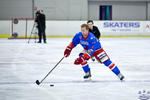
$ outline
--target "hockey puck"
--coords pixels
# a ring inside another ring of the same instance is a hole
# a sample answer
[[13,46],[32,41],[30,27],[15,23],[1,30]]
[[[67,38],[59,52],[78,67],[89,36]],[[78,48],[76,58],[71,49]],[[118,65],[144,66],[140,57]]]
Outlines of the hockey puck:
[[51,87],[55,86],[53,85],[55,84],[50,84]]

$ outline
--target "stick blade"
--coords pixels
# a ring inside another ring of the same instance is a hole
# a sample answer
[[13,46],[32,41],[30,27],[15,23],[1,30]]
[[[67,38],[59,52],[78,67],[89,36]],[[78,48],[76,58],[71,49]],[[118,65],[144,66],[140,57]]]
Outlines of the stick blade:
[[40,85],[39,79],[38,81],[37,79],[35,83],[38,85]]

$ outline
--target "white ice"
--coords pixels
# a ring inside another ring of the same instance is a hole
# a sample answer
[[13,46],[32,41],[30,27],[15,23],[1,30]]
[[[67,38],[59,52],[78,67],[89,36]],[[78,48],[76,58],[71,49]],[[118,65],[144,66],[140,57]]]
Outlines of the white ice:
[[[140,94],[137,93],[140,91],[150,91],[150,38],[102,38],[101,43],[104,49],[110,57],[113,62],[117,64],[122,73],[125,77],[125,82],[120,82],[117,76],[114,74],[106,67],[102,64],[100,64],[96,61],[94,62],[89,59],[89,64],[91,68],[92,76],[92,80],[87,82],[83,78],[84,73],[80,65],[78,66],[73,64],[74,60],[78,57],[78,54],[82,51],[82,47],[78,46],[74,49],[69,57],[64,59],[50,75],[44,81],[41,85],[37,86],[35,83],[36,79],[41,80],[55,65],[63,56],[63,53],[66,47],[70,42],[72,38],[50,38],[47,40],[48,44],[39,44],[35,43],[32,39],[29,45],[26,40],[16,40],[0,39],[0,100],[138,100]],[[50,87],[50,84],[54,84],[54,87]]]

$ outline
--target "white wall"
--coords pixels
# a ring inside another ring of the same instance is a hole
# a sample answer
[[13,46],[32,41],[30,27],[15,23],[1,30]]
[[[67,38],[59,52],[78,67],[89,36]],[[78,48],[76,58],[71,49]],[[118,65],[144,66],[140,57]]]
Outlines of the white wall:
[[[47,19],[54,20],[82,20],[93,19],[97,20],[99,15],[99,5],[102,4],[112,4],[113,6],[113,19],[116,20],[128,20],[126,19],[133,20],[145,20],[146,18],[146,2],[149,2],[148,5],[147,10],[148,8],[148,16],[147,16],[149,19],[150,20],[150,0],[0,0],[0,19],[10,19],[13,17],[33,17],[33,8],[34,6],[38,8],[39,9],[43,9],[46,15]],[[33,2],[31,1],[34,1],[34,5],[33,7]]]
[[11,21],[9,20],[0,20],[0,35],[9,35],[11,32]]
[[118,3],[120,2],[116,3],[116,4],[112,6],[114,7],[113,10],[113,17],[112,15],[113,20],[146,20],[146,3],[144,2],[132,2],[128,3],[130,2]]
[[35,7],[37,7],[39,9],[43,9],[46,15],[47,19],[51,19],[55,20],[59,19],[72,20],[76,19],[75,20],[79,19],[77,20],[82,20],[87,19],[87,12],[88,12],[87,10],[88,4],[87,0],[35,0]]
[[99,18],[99,6],[102,5],[112,5],[112,19],[115,20],[146,20],[146,2],[118,2],[120,1],[116,2],[106,2],[96,1],[92,2],[94,1],[89,1],[89,19],[91,19],[98,20]]
[[[104,35],[108,35],[106,36],[115,35],[150,35],[150,21],[94,21],[95,25],[99,28],[103,36]],[[47,35],[64,36],[71,36],[80,31],[80,28],[81,24],[86,23],[86,21],[50,21],[50,20],[46,22],[46,33]],[[0,35],[7,35],[11,34],[11,21],[0,21],[0,28],[1,32]],[[14,25],[14,32],[17,32],[19,36],[21,36],[25,34],[25,25],[26,27],[25,21],[20,21],[18,25]],[[29,21],[27,26],[28,30],[28,35],[30,35],[32,27],[33,27],[34,21]],[[105,27],[104,23],[109,23],[108,27]],[[136,26],[136,23],[140,24]]]
[[148,9],[147,13],[148,12],[147,16],[149,21],[150,19],[150,2],[148,2],[148,6],[147,11]]
[[37,7],[38,11],[39,9],[43,9],[46,15],[47,19],[51,19],[55,20],[58,19],[65,20],[63,19],[70,20],[70,19],[72,20],[76,19],[81,20],[87,19],[88,11],[87,12],[88,5],[88,1],[86,0],[34,0],[34,3],[32,2],[33,0],[0,0],[0,19],[11,19],[13,17],[26,17],[30,18],[33,17],[33,8],[36,7]]
[[11,19],[13,17],[32,17],[32,0],[0,0],[0,19]]

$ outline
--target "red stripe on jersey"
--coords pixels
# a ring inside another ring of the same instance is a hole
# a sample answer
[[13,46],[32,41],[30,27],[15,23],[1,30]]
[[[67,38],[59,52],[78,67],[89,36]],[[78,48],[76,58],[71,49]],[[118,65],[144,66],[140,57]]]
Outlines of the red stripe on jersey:
[[116,66],[115,65],[114,63],[110,65],[109,68],[112,69]]

